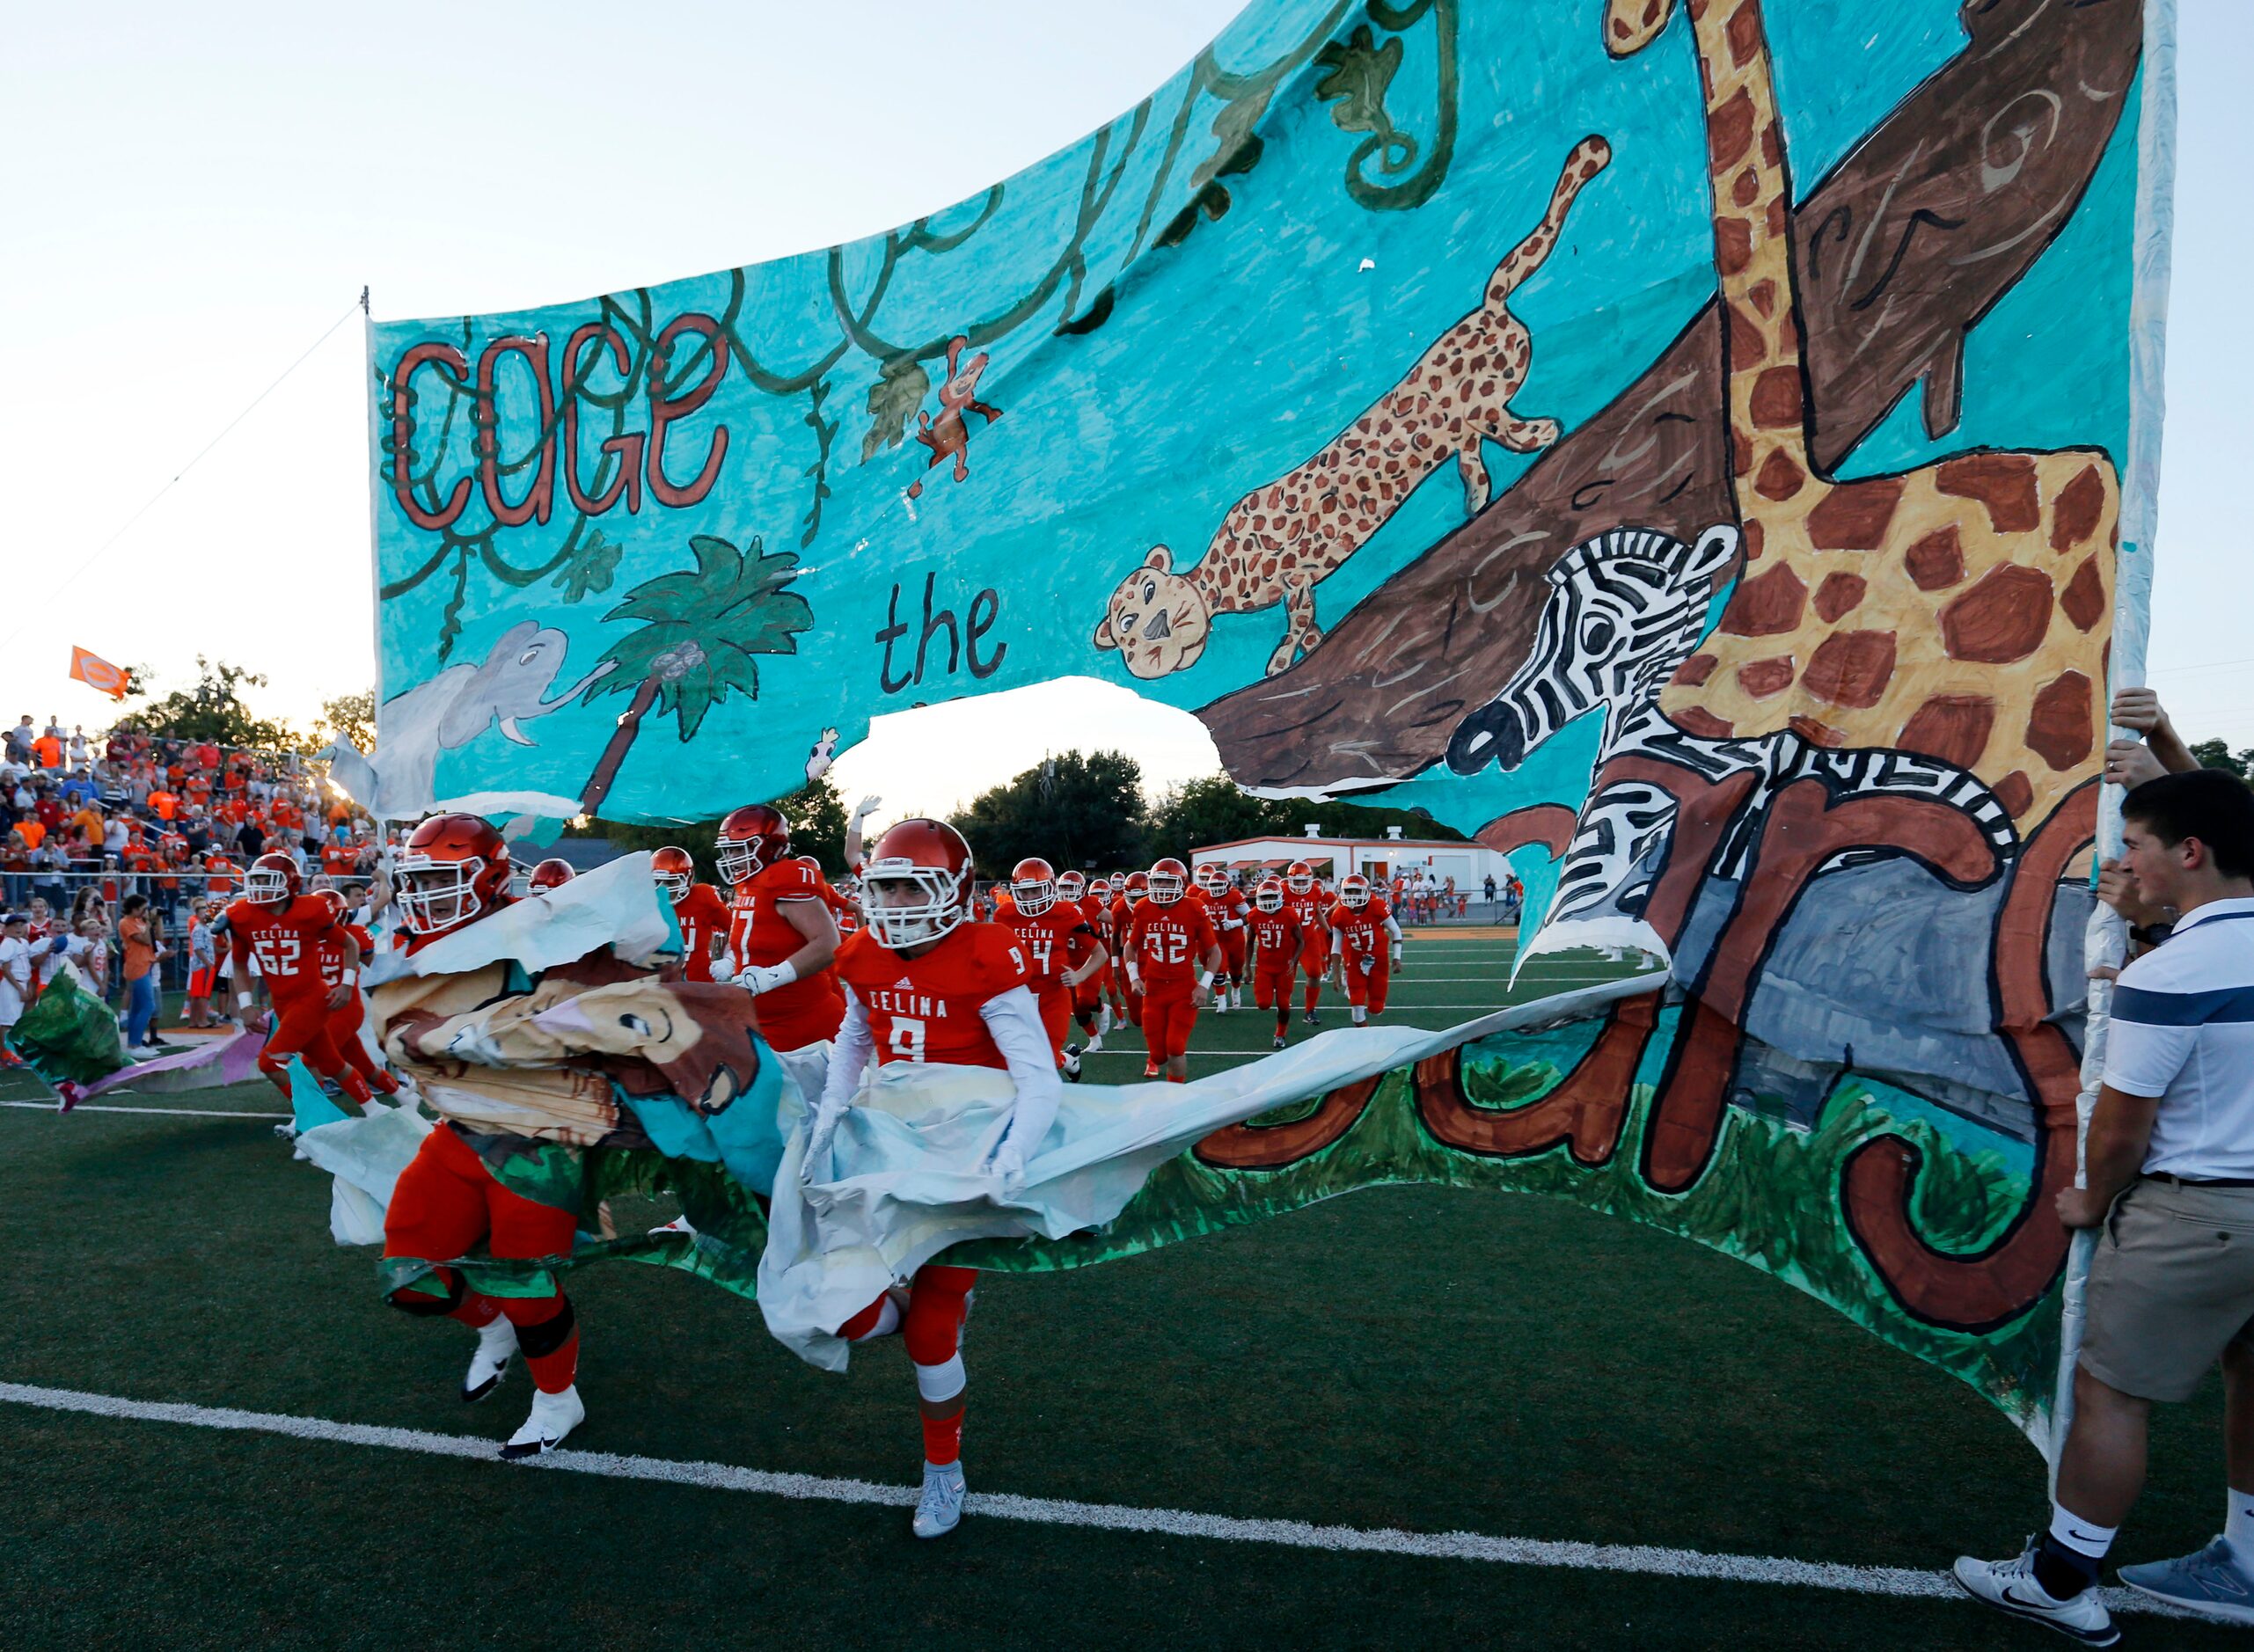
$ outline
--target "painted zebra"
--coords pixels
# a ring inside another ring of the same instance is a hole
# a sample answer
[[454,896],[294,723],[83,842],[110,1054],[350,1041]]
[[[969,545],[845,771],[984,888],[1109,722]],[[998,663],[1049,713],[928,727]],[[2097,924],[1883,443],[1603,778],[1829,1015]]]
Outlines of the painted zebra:
[[[2008,813],[1980,780],[1955,766],[1908,751],[1824,749],[1791,732],[1718,739],[1689,735],[1667,720],[1658,708],[1657,694],[1699,644],[1718,576],[1738,548],[1737,529],[1716,525],[1690,544],[1650,530],[1618,529],[1574,546],[1546,575],[1549,589],[1531,655],[1500,693],[1465,718],[1452,739],[1446,760],[1456,773],[1474,774],[1491,761],[1508,771],[1570,723],[1601,706],[1606,719],[1596,767],[1628,756],[1660,760],[1713,781],[1751,771],[1760,777],[1750,804],[1730,825],[1708,870],[1718,879],[1741,879],[1760,838],[1767,800],[1795,779],[1819,778],[1834,796],[1908,794],[1942,802],[1972,817],[1996,851],[1999,866],[2016,852],[2017,837]],[[1609,909],[1639,916],[1663,846],[1672,830],[1676,803],[1665,788],[1625,781],[1592,793],[1581,812],[1545,926]],[[1890,851],[1877,846],[1839,857],[1839,865],[1882,857]]]

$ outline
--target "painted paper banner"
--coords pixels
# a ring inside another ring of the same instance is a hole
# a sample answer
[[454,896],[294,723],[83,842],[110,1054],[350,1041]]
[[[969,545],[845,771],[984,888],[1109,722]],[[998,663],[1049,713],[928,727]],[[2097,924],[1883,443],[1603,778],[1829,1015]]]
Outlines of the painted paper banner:
[[[889,710],[1085,674],[1194,710],[1240,785],[1272,794],[1383,792],[1516,855],[1541,948],[1632,942],[1667,959],[1682,1003],[1616,1008],[1552,1090],[1468,1107],[1486,1171],[1676,1228],[1736,1217],[1726,1246],[1806,1284],[1810,1254],[1845,1259],[1884,1334],[1934,1358],[1933,1337],[1998,1347],[2053,1334],[2064,1240],[2048,1202],[2072,1175],[2089,860],[2108,684],[2139,669],[2151,545],[2173,118],[2169,0],[1877,0],[1846,7],[1720,0],[1257,0],[1180,76],[1080,143],[963,203],[828,251],[538,310],[375,325],[370,411],[381,641],[380,747],[355,792],[394,816],[465,797],[480,810],[691,821],[793,789]],[[2016,1378],[1986,1391],[2023,1411],[2048,1394]]]

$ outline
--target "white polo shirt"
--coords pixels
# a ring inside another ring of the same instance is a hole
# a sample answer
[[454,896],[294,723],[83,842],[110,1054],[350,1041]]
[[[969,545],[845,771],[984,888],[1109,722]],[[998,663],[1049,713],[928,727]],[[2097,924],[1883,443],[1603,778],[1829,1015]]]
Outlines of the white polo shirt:
[[2254,899],[2228,899],[2198,907],[2178,924],[2168,941],[2124,969],[2112,1000],[2104,1082],[2128,1095],[2160,1099],[2143,1170],[2193,1179],[2254,1178]]

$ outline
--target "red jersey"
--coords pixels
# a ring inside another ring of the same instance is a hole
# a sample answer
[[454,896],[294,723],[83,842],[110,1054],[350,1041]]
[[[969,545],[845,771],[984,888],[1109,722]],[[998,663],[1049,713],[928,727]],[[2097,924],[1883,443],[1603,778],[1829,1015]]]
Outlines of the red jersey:
[[[750,967],[774,965],[790,957],[807,943],[780,909],[792,903],[820,901],[821,875],[817,869],[794,859],[765,866],[735,888],[728,907],[727,955],[737,974]],[[825,968],[811,976],[776,988],[759,997],[762,1015],[779,1019],[821,1010],[825,1002],[840,999],[834,969]]]
[[902,1061],[1006,1069],[1006,1062],[979,1012],[982,1005],[1017,986],[1030,984],[1030,962],[1018,936],[1000,925],[973,922],[961,925],[923,954],[909,959],[881,945],[871,932],[858,933],[840,947],[838,972],[866,1009],[879,1065]]
[[693,882],[687,895],[673,905],[674,917],[683,937],[685,979],[694,982],[711,982],[712,945],[714,939],[727,936],[730,921],[729,907],[713,886]]
[[244,958],[252,954],[275,1002],[326,994],[321,956],[323,947],[334,947],[341,954],[344,929],[333,916],[327,903],[315,895],[298,895],[275,906],[238,900],[227,908],[231,951],[237,962],[235,976],[238,990],[248,989],[249,976]]
[[1332,903],[1318,887],[1304,895],[1286,893],[1284,910],[1299,919],[1303,952],[1311,969],[1319,969],[1328,956],[1329,945],[1327,926],[1328,910]]
[[1251,902],[1241,888],[1230,885],[1217,896],[1208,897],[1217,930],[1233,930],[1245,926],[1252,915]]
[[1099,938],[1073,903],[1059,902],[1037,917],[1027,917],[1013,903],[1004,908],[1000,923],[1016,935],[1026,953],[1030,969],[1029,986],[1036,996],[1062,989],[1062,974],[1086,958]]
[[1249,937],[1257,949],[1259,968],[1268,970],[1288,969],[1298,959],[1301,947],[1301,925],[1299,914],[1288,906],[1274,913],[1252,910],[1248,922]]
[[1177,902],[1164,906],[1147,899],[1135,910],[1123,939],[1124,954],[1137,964],[1145,989],[1191,982],[1208,954],[1218,947],[1217,932],[1203,903]]
[[1374,896],[1358,911],[1340,903],[1333,906],[1325,921],[1339,932],[1341,954],[1350,960],[1367,956],[1384,959],[1388,938],[1384,926],[1391,913],[1388,903]]
[[326,987],[333,988],[341,983],[345,954],[340,937],[348,936],[357,944],[363,964],[372,958],[375,949],[372,939],[364,929],[357,925],[342,923],[333,935],[322,940],[318,948],[321,979]]

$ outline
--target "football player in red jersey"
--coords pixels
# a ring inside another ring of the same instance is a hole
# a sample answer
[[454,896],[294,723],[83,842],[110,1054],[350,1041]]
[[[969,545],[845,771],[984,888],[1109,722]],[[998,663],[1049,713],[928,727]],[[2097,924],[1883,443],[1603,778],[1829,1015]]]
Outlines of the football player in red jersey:
[[1020,861],[1012,873],[1009,903],[1002,909],[1001,923],[1016,932],[1031,964],[1030,984],[1061,1070],[1075,1082],[1080,1076],[1080,1046],[1067,1043],[1075,995],[1083,982],[1095,975],[1109,957],[1107,948],[1075,903],[1061,900],[1059,881],[1046,859],[1029,858]]
[[542,860],[533,867],[528,877],[527,887],[529,894],[538,895],[570,881],[574,875],[574,870],[570,863],[559,857],[552,857]]
[[1248,961],[1247,926],[1251,902],[1218,863],[1206,863],[1197,868],[1200,886],[1206,898],[1221,945],[1222,964],[1215,991],[1216,1012],[1240,1007]]
[[1088,932],[1104,949],[1105,958],[1079,977],[1071,992],[1071,1011],[1084,1037],[1082,1054],[1101,1050],[1102,1033],[1109,1027],[1105,996],[1111,970],[1109,943],[1098,903],[1090,893],[1088,881],[1081,872],[1068,868],[1056,876],[1057,900],[1087,926]]
[[[360,1034],[366,1010],[356,983],[345,983],[346,956],[340,945],[333,939],[320,943],[320,965],[323,982],[332,990],[346,984],[348,996],[341,1006],[331,1008],[326,1018],[330,1038],[346,1064],[360,1075],[373,1093],[395,1095],[400,1087],[396,1078],[371,1057]],[[348,921],[344,897],[333,888],[320,890],[318,896],[329,907],[339,932],[356,944],[362,961],[374,956],[373,940],[364,929]]]
[[[1017,936],[1000,927],[971,922],[974,866],[961,834],[942,822],[912,818],[895,825],[879,840],[863,869],[867,928],[845,945],[838,963],[847,990],[847,1007],[805,1154],[809,1165],[825,1161],[838,1122],[853,1102],[872,1054],[880,1065],[905,1062],[981,1066],[1006,1071],[1016,1090],[1011,1118],[990,1163],[1006,1189],[1021,1183],[1025,1167],[1051,1125],[1062,1094],[1050,1041],[1028,985],[1031,964]],[[925,1444],[924,1485],[911,1528],[921,1539],[942,1536],[958,1524],[965,1493],[961,1444],[967,1382],[959,1341],[977,1273],[959,1267],[927,1263],[912,1276],[904,1309],[889,1290],[848,1320],[837,1334],[857,1342],[898,1329],[915,1368]]]
[[857,910],[852,900],[828,881],[817,858],[809,854],[802,854],[794,858],[813,870],[818,896],[830,910],[841,935],[847,931],[848,921],[856,916]]
[[1134,911],[1146,900],[1148,894],[1148,875],[1138,870],[1114,879],[1112,884],[1114,896],[1109,911],[1109,950],[1121,960],[1125,979],[1123,988],[1124,1020],[1139,1028],[1143,1026],[1143,998],[1132,969],[1126,968],[1128,929]]
[[1123,967],[1120,961],[1119,932],[1115,918],[1115,907],[1121,891],[1122,879],[1100,876],[1090,881],[1082,905],[1099,937],[1102,939],[1112,961],[1100,976],[1104,1004],[1098,1031],[1104,1035],[1128,1020]]
[[676,922],[683,939],[683,978],[693,982],[710,982],[714,949],[725,940],[729,921],[728,907],[714,887],[696,881],[694,859],[684,848],[669,844],[653,852],[652,872],[671,903]]
[[1309,1025],[1318,1025],[1317,1004],[1328,962],[1328,929],[1326,917],[1330,903],[1321,891],[1310,863],[1297,859],[1287,866],[1284,875],[1285,903],[1299,919],[1302,949],[1300,965],[1305,979],[1305,1022]]
[[[513,1142],[447,1119],[445,1100],[433,1088],[424,1093],[444,1121],[429,1133],[396,1183],[385,1215],[384,1255],[425,1260],[464,1257],[482,1240],[495,1259],[532,1259],[571,1254],[578,1222],[571,1210],[534,1201],[502,1184],[472,1141]],[[443,1267],[389,1293],[391,1304],[417,1317],[453,1317],[478,1331],[478,1344],[461,1392],[465,1402],[480,1400],[497,1387],[516,1355],[523,1354],[537,1389],[530,1415],[500,1451],[504,1458],[523,1458],[553,1450],[586,1415],[574,1387],[579,1340],[574,1306],[559,1287],[544,1296],[494,1297],[478,1291],[455,1269]],[[399,853],[395,900],[410,954],[509,904],[510,863],[505,844],[491,824],[472,815],[436,815],[417,825]],[[386,983],[373,990],[379,1036],[396,1057],[398,1044],[443,1022],[449,1004],[437,997],[455,977],[440,976]]]
[[1335,940],[1336,969],[1349,998],[1352,1025],[1365,1025],[1369,1014],[1385,1012],[1391,965],[1399,960],[1402,934],[1386,899],[1372,896],[1369,880],[1358,873],[1341,879],[1338,901],[1328,915],[1327,925]]
[[1301,922],[1298,910],[1289,905],[1282,881],[1270,876],[1256,889],[1248,926],[1253,952],[1255,1002],[1260,1009],[1274,1008],[1276,1021],[1273,1049],[1285,1048],[1292,987],[1302,950]]
[[[320,897],[304,894],[299,870],[291,857],[277,852],[260,856],[245,876],[243,895],[226,911],[238,1012],[247,1019],[252,1005],[250,960],[255,955],[273,1005],[271,1029],[257,1064],[283,1094],[289,1096],[289,1060],[301,1054],[312,1071],[336,1083],[353,1100],[364,1105],[370,1100],[368,1085],[346,1063],[329,1034],[330,1012],[343,1006],[355,992],[362,953]],[[342,961],[336,983],[323,979],[321,948],[333,944]]]
[[734,811],[722,821],[716,843],[720,871],[733,888],[724,961],[714,970],[714,980],[731,981],[755,995],[760,1033],[778,1052],[796,1051],[833,1038],[845,1014],[845,1003],[832,967],[839,939],[836,924],[821,895],[822,880],[818,869],[790,856],[788,822],[768,805],[750,805]]
[[1137,906],[1128,924],[1122,948],[1132,990],[1142,997],[1142,1025],[1149,1054],[1145,1078],[1164,1075],[1170,1083],[1187,1083],[1187,1047],[1199,1006],[1205,1001],[1220,961],[1220,948],[1211,919],[1203,904],[1185,899],[1189,873],[1180,860],[1170,857],[1158,860],[1147,875],[1148,898]]

